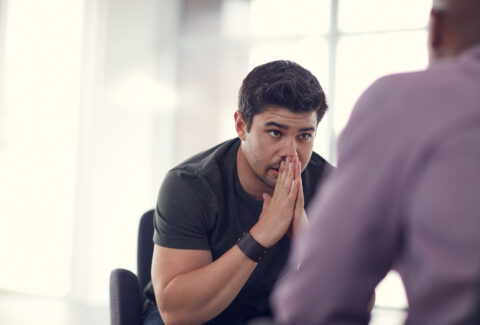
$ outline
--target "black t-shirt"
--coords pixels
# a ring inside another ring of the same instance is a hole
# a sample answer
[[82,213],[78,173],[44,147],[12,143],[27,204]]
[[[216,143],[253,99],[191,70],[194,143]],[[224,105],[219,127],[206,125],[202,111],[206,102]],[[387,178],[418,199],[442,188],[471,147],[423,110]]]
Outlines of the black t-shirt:
[[[211,251],[213,260],[217,259],[232,247],[240,236],[254,226],[261,212],[263,203],[250,196],[241,186],[238,177],[236,163],[237,152],[241,141],[237,138],[222,143],[187,160],[168,172],[160,189],[154,219],[154,243],[161,246],[180,249],[203,249]],[[289,236],[284,236],[277,244],[270,248],[268,253],[255,269],[246,283],[232,303],[219,315],[206,324],[244,324],[251,318],[271,314],[268,299],[278,275],[286,263],[289,254],[290,240]],[[329,164],[316,153],[312,153],[311,160],[302,174],[305,203],[307,205],[314,193],[318,182]],[[145,290],[147,298],[150,302],[154,301],[153,288],[150,283]]]

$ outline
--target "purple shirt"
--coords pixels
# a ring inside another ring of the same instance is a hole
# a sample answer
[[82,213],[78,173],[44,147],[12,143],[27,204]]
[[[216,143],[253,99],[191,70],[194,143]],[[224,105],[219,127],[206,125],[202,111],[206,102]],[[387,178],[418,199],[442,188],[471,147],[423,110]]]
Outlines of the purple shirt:
[[271,298],[277,321],[287,324],[367,324],[370,316],[367,309],[373,290],[390,269],[394,268],[399,272],[405,287],[409,304],[407,324],[463,324],[476,307],[480,285],[480,45],[465,51],[456,58],[437,62],[424,71],[387,76],[377,81],[361,96],[339,141],[338,168],[318,190],[307,211],[312,223],[310,228],[300,234],[295,241],[287,272],[279,282]]

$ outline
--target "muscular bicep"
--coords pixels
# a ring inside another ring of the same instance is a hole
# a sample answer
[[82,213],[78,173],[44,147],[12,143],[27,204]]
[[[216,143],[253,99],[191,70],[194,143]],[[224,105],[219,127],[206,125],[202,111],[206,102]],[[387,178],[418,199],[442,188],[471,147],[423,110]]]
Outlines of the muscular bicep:
[[175,249],[155,245],[153,255],[151,276],[152,274],[152,281],[156,295],[156,296],[163,293],[173,279],[179,276],[206,266],[212,262],[211,252],[207,250]]

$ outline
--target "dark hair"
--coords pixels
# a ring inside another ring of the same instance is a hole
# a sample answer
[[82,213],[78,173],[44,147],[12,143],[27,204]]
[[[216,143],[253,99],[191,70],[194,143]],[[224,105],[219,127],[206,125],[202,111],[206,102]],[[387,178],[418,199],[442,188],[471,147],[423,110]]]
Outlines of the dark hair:
[[281,60],[267,63],[256,67],[245,77],[239,91],[239,99],[238,108],[242,115],[247,127],[247,131],[250,131],[251,126],[254,116],[263,112],[268,107],[280,107],[285,108],[294,113],[317,112],[317,125],[323,117],[328,107],[324,93],[317,79],[311,72],[294,62],[290,61]]

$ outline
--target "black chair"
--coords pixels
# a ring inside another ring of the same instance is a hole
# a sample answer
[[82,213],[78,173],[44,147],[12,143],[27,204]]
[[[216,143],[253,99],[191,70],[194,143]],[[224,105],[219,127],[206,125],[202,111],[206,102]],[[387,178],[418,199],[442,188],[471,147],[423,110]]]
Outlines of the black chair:
[[137,252],[137,275],[130,271],[125,269],[116,269],[111,272],[110,281],[110,303],[111,325],[142,325],[142,311],[144,302],[143,289],[151,281],[151,267],[153,252],[153,226],[154,210],[149,210],[141,217],[139,226]]

